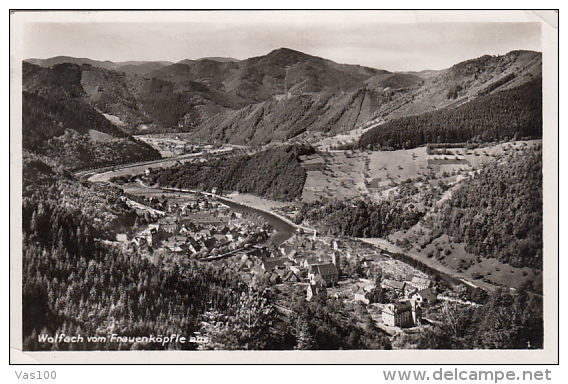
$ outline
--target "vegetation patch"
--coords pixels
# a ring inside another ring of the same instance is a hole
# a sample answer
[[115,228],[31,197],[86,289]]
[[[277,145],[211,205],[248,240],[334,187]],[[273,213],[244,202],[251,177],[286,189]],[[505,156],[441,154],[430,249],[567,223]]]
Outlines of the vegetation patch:
[[535,138],[542,138],[542,87],[541,80],[535,80],[516,88],[500,92],[476,99],[452,109],[447,108],[414,116],[409,116],[389,121],[364,133],[359,140],[359,147],[371,149],[395,149],[412,148],[429,143],[442,142],[491,141],[495,140],[510,139],[514,137]]
[[311,147],[289,146],[261,152],[248,156],[227,157],[213,158],[206,162],[189,163],[162,170],[152,173],[149,177],[152,184],[182,188],[197,188],[205,190],[216,188],[218,192],[229,191],[237,191],[241,193],[250,193],[271,199],[286,201],[293,201],[301,196],[307,173],[300,163],[299,156],[311,151]]

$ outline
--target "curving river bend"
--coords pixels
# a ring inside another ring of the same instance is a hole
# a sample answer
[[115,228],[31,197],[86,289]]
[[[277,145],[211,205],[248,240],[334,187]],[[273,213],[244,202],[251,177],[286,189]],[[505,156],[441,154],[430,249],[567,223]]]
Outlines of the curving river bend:
[[[276,231],[271,238],[271,242],[278,246],[295,234],[300,229],[310,231],[310,228],[303,228],[294,224],[290,220],[275,213],[252,205],[236,202],[228,198],[205,192],[200,192],[204,195],[214,197],[237,212],[252,214],[262,217]],[[133,175],[142,174],[147,169],[149,164],[156,168],[166,166],[173,160],[166,159],[162,162],[156,161],[146,164],[142,163],[135,166],[126,166],[110,170],[105,170],[99,173],[94,172],[88,176],[88,180],[95,183],[110,183],[110,179],[115,176]],[[141,196],[156,195],[154,196],[176,194],[177,195],[198,193],[198,191],[169,188],[149,187],[142,184],[134,185],[122,185],[112,184],[133,195]]]

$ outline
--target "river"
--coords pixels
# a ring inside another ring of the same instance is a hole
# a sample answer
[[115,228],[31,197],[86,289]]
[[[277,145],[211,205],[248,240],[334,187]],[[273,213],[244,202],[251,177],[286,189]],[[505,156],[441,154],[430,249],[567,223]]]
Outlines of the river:
[[[267,210],[247,204],[240,203],[224,197],[204,192],[202,194],[210,197],[214,197],[237,212],[257,215],[263,218],[276,231],[271,238],[271,242],[278,246],[294,235],[297,231],[297,226],[287,219]],[[173,196],[178,197],[184,194],[194,194],[198,191],[181,190],[170,188],[149,187],[139,183],[132,183],[123,185],[111,184],[122,189],[127,193],[133,195],[147,197],[153,196],[158,197],[166,197]],[[116,169],[118,170],[93,175],[88,179],[93,182],[109,183],[109,179],[114,176],[122,173],[124,169]],[[136,173],[142,173],[145,168],[141,167],[135,170]],[[133,174],[133,168],[129,168],[129,174]]]
[[[307,230],[294,224],[288,219],[270,211],[247,204],[240,203],[225,197],[206,192],[201,192],[203,195],[215,198],[223,204],[237,212],[257,215],[263,218],[270,226],[276,230],[276,233],[272,235],[271,240],[274,245],[279,246],[296,233],[298,229]],[[171,188],[152,188],[155,190],[160,190],[166,193],[176,193],[181,196],[183,193],[194,194],[198,191]]]
[[287,222],[278,216],[270,212],[250,206],[235,202],[229,199],[223,197],[217,196],[218,200],[229,207],[238,212],[253,214],[259,215],[272,227],[276,230],[276,233],[272,235],[271,240],[274,245],[279,246],[293,235],[296,233],[296,227],[293,225]]

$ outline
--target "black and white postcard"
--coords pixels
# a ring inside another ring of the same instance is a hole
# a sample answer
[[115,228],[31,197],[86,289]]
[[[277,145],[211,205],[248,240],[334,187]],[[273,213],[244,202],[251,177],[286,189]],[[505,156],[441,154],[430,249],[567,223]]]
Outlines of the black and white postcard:
[[16,363],[356,363],[360,364],[557,363],[558,355],[558,13],[550,11],[14,11],[11,15],[11,210],[10,214],[11,360]]

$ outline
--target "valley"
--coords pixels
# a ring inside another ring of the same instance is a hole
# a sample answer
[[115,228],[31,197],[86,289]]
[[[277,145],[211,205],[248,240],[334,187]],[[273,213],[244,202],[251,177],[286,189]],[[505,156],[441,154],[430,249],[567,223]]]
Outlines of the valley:
[[[429,154],[425,147],[408,150],[370,152],[366,151],[338,150],[319,151],[315,154],[304,156],[302,160],[307,176],[301,199],[291,204],[235,191],[226,195],[228,201],[277,214],[280,209],[286,208],[292,220],[302,204],[334,200],[348,200],[363,197],[379,202],[390,196],[396,198],[404,189],[415,188],[412,205],[427,210],[424,218],[435,214],[435,210],[451,197],[452,190],[458,187],[462,181],[473,176],[484,165],[501,158],[505,153],[534,148],[541,145],[540,139],[528,141],[510,142],[475,148],[456,147]],[[529,282],[542,282],[542,272],[531,268],[517,268],[490,258],[481,258],[465,251],[463,243],[453,241],[445,234],[426,243],[431,231],[420,222],[408,229],[397,231],[383,238],[360,238],[365,241],[391,251],[405,253],[431,267],[486,290],[495,290],[498,285],[514,290]],[[81,173],[77,176],[87,176],[90,182],[108,182],[117,177],[133,177],[187,162],[192,162],[205,156],[223,155],[237,149],[229,147],[194,153],[167,159],[129,166],[119,167],[109,171],[86,175]],[[118,186],[129,194],[148,198],[153,197],[176,196],[175,191],[145,185],[141,183],[131,183]],[[172,134],[162,134],[159,143],[140,135],[141,140],[153,143],[156,149],[162,148],[164,143],[174,142],[181,146],[189,145]],[[431,188],[436,188],[442,183],[448,188],[433,199],[427,208],[420,191]],[[445,254],[443,260],[431,257],[435,252]]]
[[[487,55],[455,64],[448,69],[408,73],[339,63],[282,47],[261,56],[241,60],[214,57],[176,62],[109,62],[63,57],[23,62],[23,148],[24,314],[30,319],[24,326],[25,347],[32,350],[49,350],[34,337],[43,327],[51,331],[86,329],[103,334],[116,326],[133,334],[185,332],[207,337],[208,343],[186,345],[183,349],[289,349],[525,348],[528,343],[542,349],[543,240],[542,183],[542,54],[530,51],[514,51],[498,56]],[[510,339],[493,345],[502,311],[518,312]],[[163,349],[157,345],[97,345],[92,348]],[[412,322],[400,323],[393,314],[395,310],[412,311]],[[446,326],[454,314],[465,320],[455,330]],[[247,327],[252,312],[259,327]]]

